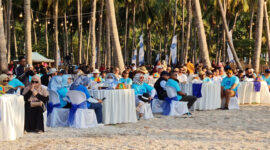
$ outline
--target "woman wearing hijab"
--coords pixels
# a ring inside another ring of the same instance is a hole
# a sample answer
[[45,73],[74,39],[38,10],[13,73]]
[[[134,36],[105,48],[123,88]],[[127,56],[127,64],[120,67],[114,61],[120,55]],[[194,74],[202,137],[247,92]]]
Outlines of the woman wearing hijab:
[[115,89],[118,83],[118,80],[114,74],[110,73],[106,75],[105,79],[104,86],[108,87],[108,89]]
[[149,103],[152,100],[156,93],[155,89],[146,83],[144,81],[144,74],[148,72],[147,71],[145,68],[138,68],[136,72],[137,72],[134,77],[133,80],[132,88],[134,89],[136,98],[136,104],[137,108],[135,109],[139,112],[139,116],[140,118],[143,117],[144,111],[143,107],[144,108],[145,108],[144,105],[145,103],[138,98],[140,96],[146,93],[150,95],[149,99],[148,97]]
[[48,89],[52,90],[56,92],[60,89],[62,88],[62,76],[53,76],[51,80],[50,80],[48,85]]
[[44,122],[43,113],[45,109],[45,104],[48,102],[49,98],[49,94],[47,90],[41,86],[41,82],[40,77],[36,76],[33,76],[31,80],[31,84],[24,89],[22,95],[24,96],[25,104],[25,131],[30,132],[44,132]]
[[87,88],[85,87],[89,85],[90,81],[90,79],[88,77],[84,76],[80,76],[80,77],[76,79],[72,85],[71,84],[70,90],[76,90],[84,93],[86,96],[87,105],[88,109],[94,109],[96,114],[97,120],[97,121],[100,125],[102,122],[102,104],[101,106],[102,100],[96,100],[92,98],[91,97],[89,92]]
[[[63,76],[59,76],[62,78],[61,88],[60,85],[57,90],[57,92],[59,96],[60,100],[60,107],[63,108],[71,108],[71,104],[64,100],[62,99],[66,97],[68,92],[71,85],[71,79],[72,79],[71,75],[65,74]],[[59,79],[58,83],[60,81]]]
[[12,86],[8,85],[8,84],[10,80],[8,76],[9,75],[3,74],[1,74],[0,77],[0,94],[3,94],[8,93],[15,90],[14,89]]

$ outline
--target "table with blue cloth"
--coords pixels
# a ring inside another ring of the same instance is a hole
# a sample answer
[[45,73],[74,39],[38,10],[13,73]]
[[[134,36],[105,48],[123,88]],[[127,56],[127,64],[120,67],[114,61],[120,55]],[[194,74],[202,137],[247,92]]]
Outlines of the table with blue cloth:
[[[191,83],[184,84],[180,84],[181,91],[187,93],[187,95],[192,95],[197,97],[198,98],[196,102],[194,103],[193,108],[193,109],[200,110],[214,110],[220,108],[221,104],[221,96],[220,92],[221,88],[221,84],[219,83],[214,83],[201,83],[201,88],[198,83],[193,83],[196,85],[194,85]],[[195,90],[197,91],[194,91]]]
[[98,99],[106,98],[103,103],[102,111],[103,115],[103,123],[106,124],[128,123],[132,123],[137,122],[136,110],[135,101],[135,94],[133,89],[120,89],[118,90],[89,90],[91,96]]

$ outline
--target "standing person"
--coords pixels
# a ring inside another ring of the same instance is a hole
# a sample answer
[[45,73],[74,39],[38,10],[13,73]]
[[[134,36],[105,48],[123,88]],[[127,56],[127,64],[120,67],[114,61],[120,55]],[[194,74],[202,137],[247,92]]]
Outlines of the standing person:
[[171,72],[170,75],[170,80],[169,78],[166,84],[166,88],[168,86],[174,88],[177,93],[177,100],[179,101],[183,101],[188,102],[188,106],[189,110],[193,105],[194,103],[197,99],[196,97],[192,96],[188,96],[186,93],[182,92],[177,79],[177,72]]
[[17,77],[20,77],[24,72],[26,65],[26,59],[24,57],[20,57],[19,60],[19,66],[15,69],[15,73]]
[[14,68],[15,68],[14,63],[13,61],[10,61],[10,64],[8,66],[8,70],[13,72]]
[[165,100],[166,97],[168,97],[167,94],[165,86],[166,86],[166,83],[169,78],[169,73],[167,71],[163,71],[161,74],[160,78],[158,79],[154,85],[155,90],[157,91],[157,95],[159,100]]
[[228,109],[230,98],[235,96],[236,95],[239,84],[239,78],[233,75],[233,73],[231,69],[230,69],[225,73],[227,73],[227,77],[226,77],[222,80],[221,87],[221,98],[225,98],[226,99],[224,110],[228,110]]
[[37,76],[33,76],[31,82],[31,84],[24,89],[22,95],[24,96],[25,104],[25,131],[30,132],[44,132],[44,122],[43,113],[45,109],[45,104],[48,102],[49,98],[49,94],[47,90],[41,86],[41,82],[39,77]]

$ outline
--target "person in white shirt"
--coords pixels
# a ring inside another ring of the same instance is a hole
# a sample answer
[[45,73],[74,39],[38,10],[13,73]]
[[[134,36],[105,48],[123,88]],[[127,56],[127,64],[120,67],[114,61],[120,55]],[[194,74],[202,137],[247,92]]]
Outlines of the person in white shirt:
[[187,83],[188,81],[188,79],[186,75],[182,73],[184,70],[184,69],[181,65],[180,69],[176,68],[173,70],[176,72],[178,72],[177,78],[179,82],[180,83]]

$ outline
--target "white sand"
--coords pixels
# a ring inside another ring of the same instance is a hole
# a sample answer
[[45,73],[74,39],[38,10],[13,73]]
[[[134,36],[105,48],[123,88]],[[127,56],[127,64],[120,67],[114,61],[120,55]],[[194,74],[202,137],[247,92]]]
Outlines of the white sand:
[[48,128],[48,131],[42,134],[28,133],[22,138],[15,141],[5,142],[0,142],[0,149],[7,150],[25,149],[29,150],[52,149],[63,150],[70,149],[74,150],[89,149],[170,149],[251,149],[270,150],[270,105],[249,105],[245,106],[241,106],[241,110],[235,110],[225,111],[221,110],[209,111],[195,111],[192,118],[182,118],[168,117],[159,115],[155,115],[155,119],[142,121],[132,124],[125,124],[111,125],[102,127],[86,129],[58,128]]

